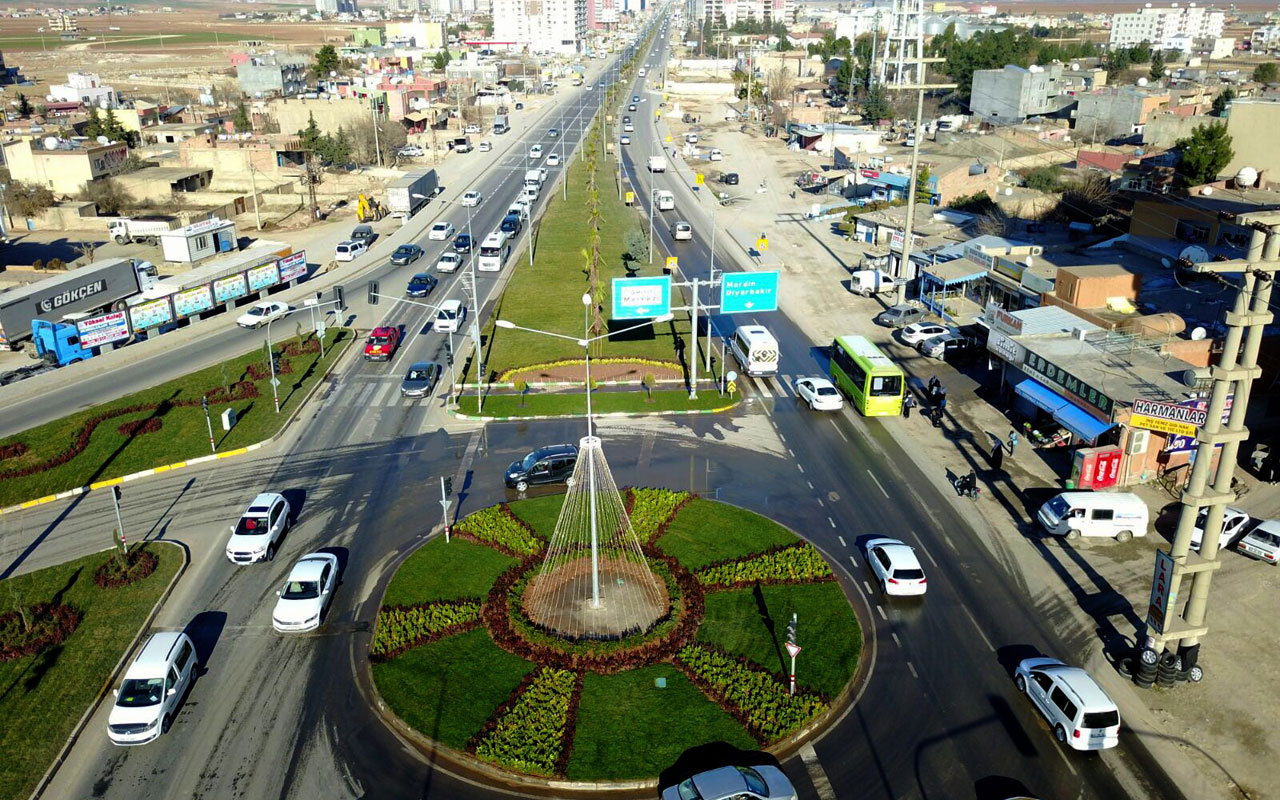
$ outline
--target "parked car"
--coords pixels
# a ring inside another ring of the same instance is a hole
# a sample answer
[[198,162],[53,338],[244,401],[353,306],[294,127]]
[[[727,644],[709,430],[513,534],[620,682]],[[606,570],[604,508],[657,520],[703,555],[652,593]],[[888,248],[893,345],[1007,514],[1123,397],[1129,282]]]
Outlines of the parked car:
[[[1251,525],[1252,519],[1248,513],[1234,507],[1228,507],[1224,509],[1218,549],[1223,550],[1234,546]],[[1198,552],[1201,547],[1204,531],[1204,527],[1208,512],[1208,508],[1201,508],[1197,516],[1190,538],[1190,546]]]
[[798,397],[806,402],[812,410],[837,411],[843,407],[843,400],[842,396],[832,383],[825,378],[811,377],[799,378],[795,383],[796,392]]
[[976,339],[959,333],[953,332],[934,337],[918,344],[918,350],[925,356],[942,361],[954,363],[962,363],[975,357],[981,350]]
[[405,145],[397,150],[397,155],[403,157],[422,157],[426,152],[421,147],[414,145]]
[[1236,550],[1245,555],[1258,559],[1275,566],[1280,558],[1280,520],[1268,520],[1263,522],[1244,535],[1236,545]]
[[368,246],[364,241],[345,241],[339,243],[335,249],[335,260],[345,262],[350,262],[367,252]]
[[877,324],[893,328],[900,328],[921,320],[928,315],[923,308],[906,304],[892,306],[879,313],[874,319]]
[[183,632],[159,632],[151,635],[125,673],[121,684],[114,692],[114,701],[108,718],[107,735],[114,744],[128,746],[145,744],[168,732],[173,719],[195,680],[198,670],[198,660],[193,641]]
[[419,298],[429,296],[438,284],[438,280],[433,276],[426,273],[417,273],[411,277],[406,288],[406,295],[410,297]]
[[509,465],[504,475],[506,486],[521,492],[525,491],[532,485],[566,482],[571,478],[578,454],[578,448],[572,444],[560,444],[541,448],[533,451],[520,460]]
[[453,273],[463,265],[463,258],[458,252],[447,252],[442,253],[436,265],[438,271],[444,273]]
[[483,196],[481,192],[472,190],[465,193],[461,199],[461,205],[464,207],[478,207],[483,200]]
[[708,158],[710,161],[723,161],[723,155],[721,150],[713,148],[709,151]]
[[331,601],[338,582],[339,563],[337,557],[330,553],[317,552],[305,555],[293,566],[281,590],[277,591],[278,599],[272,614],[273,628],[279,632],[298,632],[314,630],[318,628]]
[[290,306],[286,303],[279,301],[269,300],[257,302],[250,306],[247,311],[239,316],[236,321],[237,326],[248,328],[256,328],[266,324],[271,321],[282,318],[291,312]]
[[453,248],[456,253],[467,254],[471,252],[473,244],[471,235],[467,233],[460,233],[455,238],[453,244]]
[[363,356],[366,361],[380,360],[389,361],[397,350],[400,342],[399,328],[388,326],[381,326],[373,329],[366,340]]
[[738,173],[730,172],[731,173],[726,173],[721,176],[721,182],[726,185],[739,185],[739,177]]
[[402,382],[400,391],[403,397],[423,397],[430,396],[441,374],[440,366],[432,362],[419,362],[411,365]]
[[423,249],[419,246],[415,244],[401,244],[394,252],[391,258],[392,264],[399,266],[406,265],[415,261],[423,255]]
[[560,155],[556,153],[552,153],[547,156],[546,162],[545,162],[547,166],[555,167],[560,165],[561,161]]
[[290,505],[283,495],[276,493],[261,493],[255,497],[237,523],[230,528],[231,534],[225,549],[226,558],[236,564],[244,564],[273,560],[278,543],[291,524]]
[[1097,750],[1115,747],[1118,743],[1120,717],[1118,707],[1086,671],[1052,658],[1038,657],[1021,660],[1015,671],[1015,683],[1018,689],[1027,695],[1046,720],[1058,741],[1078,750]]
[[953,333],[955,329],[938,323],[922,322],[917,322],[905,326],[898,331],[899,337],[903,343],[914,347],[929,339],[949,333]]
[[359,241],[363,242],[367,245],[371,244],[376,238],[376,234],[370,225],[366,224],[360,224],[354,228],[349,238],[354,241]]
[[662,791],[661,800],[795,800],[798,796],[795,789],[781,770],[768,764],[754,767],[726,766],[699,773]]
[[465,126],[464,133],[469,134],[478,134],[482,131],[479,126],[475,124],[469,124]]
[[428,239],[434,241],[447,241],[456,234],[456,228],[449,222],[437,222],[431,228],[428,233]]
[[889,538],[876,538],[867,542],[865,546],[867,561],[877,578],[884,594],[894,596],[914,596],[926,594],[927,580],[913,549],[900,540]]

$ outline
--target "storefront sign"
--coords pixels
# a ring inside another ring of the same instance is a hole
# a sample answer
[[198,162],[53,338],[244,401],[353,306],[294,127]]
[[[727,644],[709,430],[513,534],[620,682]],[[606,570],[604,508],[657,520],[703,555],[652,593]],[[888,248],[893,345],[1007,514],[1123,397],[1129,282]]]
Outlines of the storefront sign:
[[1022,319],[1015,316],[1002,308],[996,307],[992,311],[992,320],[996,329],[1001,331],[1010,335],[1022,335],[1024,323]]
[[1082,401],[1105,415],[1106,419],[1110,420],[1112,412],[1113,402],[1105,393],[1089,385],[1055,364],[1033,352],[1027,351],[1022,367],[1023,371],[1043,382],[1058,388]]
[[172,296],[175,314],[179,318],[186,318],[203,312],[212,309],[214,305],[212,294],[209,286],[205,285],[177,293]]
[[245,276],[241,274],[219,279],[213,283],[213,291],[216,302],[222,304],[245,296],[248,292]]
[[160,299],[133,306],[129,310],[130,319],[134,331],[140,331],[166,324],[174,320],[169,298],[165,297]]
[[1170,608],[1176,608],[1176,593],[1173,588],[1174,562],[1172,557],[1164,551],[1157,551],[1154,574],[1148,612],[1148,628],[1157,635],[1162,634],[1165,630]]
[[989,332],[987,346],[989,351],[1004,361],[1014,366],[1022,366],[1026,352],[1024,347],[1011,339],[1003,333],[994,329]]
[[861,177],[871,179],[878,179],[880,176],[880,172],[872,169],[860,169],[859,173]]
[[82,347],[91,348],[126,339],[130,334],[126,311],[117,311],[81,320],[76,323],[80,338]]
[[279,267],[276,262],[250,269],[247,273],[247,280],[250,292],[256,292],[274,285],[280,281]]
[[[905,240],[905,235],[903,231],[893,231],[890,240],[890,249],[900,251],[902,250]],[[913,250],[917,248],[922,238],[918,234],[913,234],[912,243]]]
[[307,271],[306,255],[304,250],[290,255],[280,259],[278,263],[280,280],[282,282],[287,282],[305,276]]
[[964,249],[964,257],[974,263],[986,269],[991,269],[994,264],[994,256],[986,254],[980,247],[970,245],[966,245]]
[[216,230],[222,227],[230,224],[229,221],[218,218],[213,218],[186,226],[183,230],[184,236],[191,236]]
[[1207,422],[1207,410],[1192,407],[1137,398],[1134,401],[1129,426],[1189,437],[1194,437],[1198,428]]
[[[1193,431],[1193,435],[1186,435],[1178,434],[1170,436],[1164,452],[1169,453],[1193,451],[1196,447],[1196,441]],[[1187,409],[1205,412],[1205,419],[1207,423],[1207,414],[1208,398],[1185,400],[1178,405]],[[1225,424],[1229,418],[1229,413],[1233,404],[1233,396],[1228,396],[1225,402],[1221,422]]]
[[994,258],[994,271],[1009,278],[1020,283],[1025,269],[1024,265],[1006,258],[1000,257]]

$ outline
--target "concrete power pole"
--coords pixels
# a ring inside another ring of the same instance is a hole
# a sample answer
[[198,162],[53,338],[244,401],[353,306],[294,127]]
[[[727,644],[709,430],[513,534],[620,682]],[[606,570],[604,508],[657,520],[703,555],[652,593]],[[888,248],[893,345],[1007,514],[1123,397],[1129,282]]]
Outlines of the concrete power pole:
[[[1211,368],[1212,387],[1207,409],[1197,432],[1197,449],[1188,483],[1181,496],[1181,513],[1169,553],[1157,552],[1147,624],[1147,638],[1143,661],[1149,665],[1157,663],[1168,646],[1180,643],[1181,668],[1197,680],[1202,673],[1197,667],[1201,639],[1208,633],[1207,607],[1211,576],[1220,565],[1218,543],[1225,506],[1237,498],[1232,488],[1240,443],[1249,439],[1249,430],[1244,425],[1252,384],[1261,372],[1257,361],[1263,329],[1274,320],[1269,308],[1276,272],[1280,270],[1280,213],[1243,214],[1238,221],[1254,228],[1246,259],[1192,265],[1195,272],[1224,273],[1244,272],[1232,310],[1225,315],[1227,332],[1220,362]],[[1199,510],[1207,509],[1199,554],[1191,551],[1191,537]],[[1179,615],[1177,605],[1183,583],[1190,583],[1185,606]],[[1233,401],[1224,428],[1223,417],[1228,397]],[[1214,450],[1219,447],[1217,461],[1214,465]]]

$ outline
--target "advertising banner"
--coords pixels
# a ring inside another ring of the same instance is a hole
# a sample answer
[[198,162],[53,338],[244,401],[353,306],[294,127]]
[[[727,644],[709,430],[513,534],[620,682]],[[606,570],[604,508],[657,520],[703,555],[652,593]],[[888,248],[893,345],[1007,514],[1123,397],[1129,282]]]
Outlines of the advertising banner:
[[287,282],[305,276],[307,272],[307,266],[305,250],[290,255],[280,259],[278,263],[279,271],[279,277],[281,282]]
[[186,318],[214,308],[213,296],[209,286],[205,285],[186,290],[172,295],[174,310],[178,318]]
[[[1178,452],[1186,452],[1196,449],[1197,441],[1193,435],[1185,435],[1177,434],[1169,437],[1164,451],[1169,453]],[[1207,414],[1208,398],[1185,400],[1179,406],[1204,412],[1204,418],[1207,422]],[[1221,422],[1225,424],[1229,418],[1229,414],[1233,405],[1233,396],[1228,396],[1225,402]]]
[[217,303],[222,304],[245,296],[248,292],[245,276],[241,274],[219,279],[213,283],[213,294]]
[[1158,635],[1164,632],[1168,620],[1169,610],[1175,608],[1176,596],[1172,587],[1172,581],[1174,570],[1174,562],[1171,556],[1163,551],[1156,551],[1156,557],[1153,582],[1148,611],[1148,625],[1151,631]]
[[168,296],[134,306],[129,309],[130,320],[134,331],[140,331],[159,326],[172,322],[174,318]]
[[280,281],[279,265],[275,262],[248,270],[246,277],[250,292],[256,292],[274,285]]
[[126,311],[117,311],[76,322],[82,347],[89,348],[127,339],[130,333]]

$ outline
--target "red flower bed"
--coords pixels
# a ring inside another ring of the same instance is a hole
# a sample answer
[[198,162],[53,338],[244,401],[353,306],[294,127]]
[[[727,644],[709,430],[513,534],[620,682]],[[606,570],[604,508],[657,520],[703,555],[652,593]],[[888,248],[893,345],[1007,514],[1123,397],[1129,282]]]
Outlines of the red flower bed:
[[28,446],[20,442],[16,442],[9,444],[0,446],[0,460],[20,457],[28,452]]
[[151,417],[146,419],[128,422],[118,426],[117,430],[122,436],[131,437],[143,434],[158,432],[162,427],[162,420],[158,417]]
[[27,616],[31,623],[30,630],[23,631],[22,617],[16,609],[0,616],[0,662],[6,662],[37,654],[66,640],[76,628],[80,620],[79,611],[68,605],[37,604],[27,607]]
[[126,586],[149,577],[155,570],[158,564],[158,557],[152,552],[136,549],[130,552],[123,563],[113,552],[94,572],[94,581],[100,588],[117,588]]
[[310,338],[301,344],[294,342],[288,342],[284,347],[284,353],[288,356],[297,356],[316,353],[320,353],[320,343],[318,339],[314,338]]
[[[271,375],[270,368],[258,363],[252,363],[247,366],[246,370],[250,377],[255,381],[261,381],[270,379]],[[275,374],[278,376],[292,373],[292,365],[289,359],[285,358],[281,358],[278,362]]]

